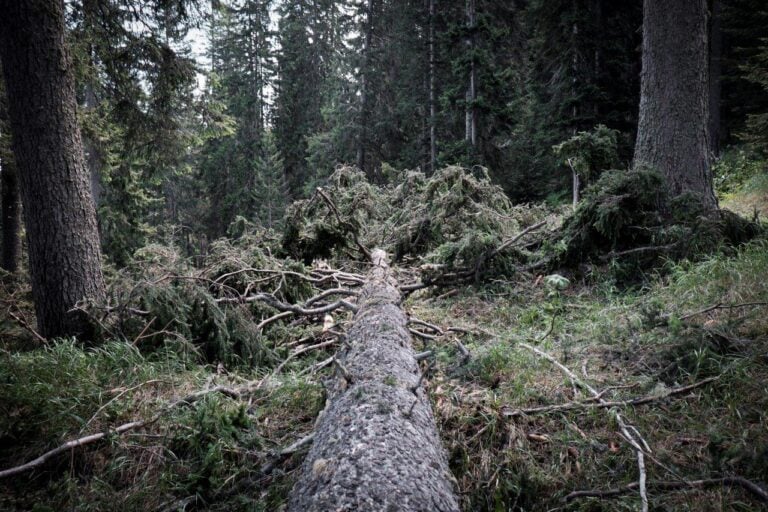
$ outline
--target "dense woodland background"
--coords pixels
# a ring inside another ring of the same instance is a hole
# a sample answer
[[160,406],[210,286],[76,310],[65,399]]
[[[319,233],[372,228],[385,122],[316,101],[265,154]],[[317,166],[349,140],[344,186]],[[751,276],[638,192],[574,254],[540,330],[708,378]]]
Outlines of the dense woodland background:
[[[376,184],[388,180],[388,169],[419,169],[427,175],[448,164],[483,165],[514,202],[549,200],[552,204],[570,198],[571,172],[551,148],[577,133],[603,125],[616,131],[618,155],[604,165],[626,167],[632,155],[638,117],[642,2],[560,1],[465,2],[444,3],[403,1],[190,2],[176,1],[116,2],[88,1],[67,3],[67,39],[73,53],[81,123],[105,255],[118,266],[160,231],[189,240],[189,254],[200,251],[205,242],[223,236],[238,217],[275,228],[289,200],[308,196],[341,162],[358,166]],[[712,22],[712,152],[749,140],[765,148],[765,6],[758,0],[733,0],[717,4],[717,17]],[[8,156],[7,128],[2,147]],[[191,39],[199,53],[192,56]]]
[[[768,502],[768,363],[768,279],[768,6],[764,0],[355,0],[29,0],[0,0],[0,267],[0,510],[284,510],[333,380],[347,372],[339,361],[375,246],[389,252],[423,374],[417,382],[428,394],[462,510],[758,510]],[[23,463],[82,436],[92,436],[82,446],[66,447],[24,468]]]

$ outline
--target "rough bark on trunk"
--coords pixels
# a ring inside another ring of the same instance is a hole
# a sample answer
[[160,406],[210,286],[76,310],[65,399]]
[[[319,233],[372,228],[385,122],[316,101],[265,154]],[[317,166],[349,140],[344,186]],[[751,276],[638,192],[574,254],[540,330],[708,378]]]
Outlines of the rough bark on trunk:
[[0,0],[0,51],[6,82],[14,152],[19,173],[19,182],[29,243],[29,262],[33,294],[40,333],[47,337],[84,334],[88,324],[82,316],[68,312],[81,298],[102,298],[104,291],[97,223],[76,115],[76,102],[70,58],[64,40],[64,6],[62,0]]
[[7,272],[14,273],[18,270],[21,254],[20,227],[20,215],[21,211],[16,177],[15,163],[9,159],[3,159],[0,163],[0,186],[2,190],[2,196],[0,200],[2,204],[2,250],[0,256],[0,266]]
[[0,72],[0,187],[1,191],[0,202],[0,216],[2,224],[2,240],[0,240],[0,268],[14,274],[18,269],[21,256],[20,223],[21,204],[19,198],[15,161],[10,149],[10,135],[8,131],[9,122],[7,114],[7,104],[3,79]]
[[721,82],[722,68],[722,33],[720,0],[710,0],[710,9],[711,17],[709,29],[710,29],[709,46],[709,97],[710,119],[709,125],[710,135],[710,151],[713,156],[717,157],[720,153],[720,124],[721,120],[720,111],[721,94],[722,90]]
[[387,264],[383,251],[377,250],[372,255],[374,266],[358,301],[359,309],[348,335],[346,352],[341,358],[337,380],[329,388],[328,406],[317,421],[314,443],[303,465],[302,473],[291,494],[289,510],[293,512],[374,510],[457,512],[459,508],[454,492],[454,479],[450,472],[435,424],[428,395],[421,387],[420,369],[414,357],[405,314],[399,306],[401,296]]
[[648,166],[658,170],[665,176],[670,195],[675,196],[688,192],[698,195],[705,208],[716,209],[717,203],[713,190],[709,146],[709,108],[707,0],[669,0],[664,2],[645,0],[644,7],[641,89],[638,130],[634,159],[634,167]]

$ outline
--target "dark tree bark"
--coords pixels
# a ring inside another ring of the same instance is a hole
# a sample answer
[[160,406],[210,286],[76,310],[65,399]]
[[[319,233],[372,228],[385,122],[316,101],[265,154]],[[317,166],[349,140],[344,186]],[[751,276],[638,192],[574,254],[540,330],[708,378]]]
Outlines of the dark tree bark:
[[0,72],[0,188],[1,192],[0,201],[0,217],[2,224],[2,240],[0,240],[0,267],[10,273],[15,273],[18,269],[21,256],[20,227],[21,223],[20,219],[21,207],[19,198],[15,160],[10,149],[10,134],[8,130],[9,123],[3,78]]
[[405,314],[399,306],[401,297],[381,251],[373,251],[374,267],[358,301],[359,309],[348,335],[348,348],[340,363],[337,381],[329,387],[328,405],[317,421],[314,443],[303,465],[302,473],[291,494],[289,510],[293,512],[348,511],[455,512],[459,510],[450,473],[434,420],[428,395],[422,388],[419,366],[414,358]]
[[2,250],[0,256],[0,264],[5,271],[15,273],[18,269],[21,256],[20,227],[20,216],[21,212],[15,164],[12,158],[3,158],[0,162],[0,186],[2,190],[2,196],[0,200],[2,204]]
[[698,195],[704,207],[712,209],[718,208],[713,190],[709,144],[708,22],[707,0],[644,0],[641,92],[638,131],[634,157],[634,167],[650,166],[664,174],[671,197],[688,192]]
[[720,152],[720,125],[721,121],[720,108],[722,87],[721,83],[722,71],[722,33],[721,10],[720,0],[709,0],[711,17],[709,28],[709,42],[710,46],[709,55],[709,97],[710,119],[709,127],[710,133],[710,151],[713,156],[719,156]]
[[97,223],[76,115],[76,102],[70,57],[64,41],[64,6],[62,0],[0,0],[0,51],[6,82],[14,152],[19,173],[20,190],[24,206],[24,217],[29,243],[29,265],[39,331],[44,336],[87,335],[87,323],[83,317],[69,312],[80,299],[104,297],[104,286]]

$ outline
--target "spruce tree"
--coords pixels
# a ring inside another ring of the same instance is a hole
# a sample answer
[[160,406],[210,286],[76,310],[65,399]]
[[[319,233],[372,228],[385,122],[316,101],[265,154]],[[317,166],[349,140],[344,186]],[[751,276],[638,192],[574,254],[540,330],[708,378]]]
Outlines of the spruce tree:
[[708,79],[707,0],[676,0],[661,4],[652,0],[645,0],[643,28],[643,66],[638,131],[634,160],[634,168],[650,167],[664,174],[671,198],[687,192],[695,194],[704,208],[715,209],[718,205],[713,189],[709,148],[709,84]]
[[19,170],[21,194],[25,205],[24,214],[29,243],[29,267],[39,332],[44,336],[88,335],[88,322],[83,316],[71,311],[81,299],[102,299],[105,292],[101,266],[101,255],[96,218],[76,115],[76,101],[70,54],[64,40],[64,3],[59,0],[32,0],[24,2],[5,0],[0,3],[0,53],[6,82],[14,153]]

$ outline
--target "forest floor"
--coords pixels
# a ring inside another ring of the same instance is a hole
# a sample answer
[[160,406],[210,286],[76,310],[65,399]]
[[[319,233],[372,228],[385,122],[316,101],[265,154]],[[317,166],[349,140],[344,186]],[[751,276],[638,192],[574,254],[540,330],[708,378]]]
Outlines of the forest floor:
[[[699,262],[673,264],[640,287],[619,290],[610,280],[595,279],[555,289],[540,274],[490,282],[481,286],[415,292],[403,304],[408,314],[440,329],[413,323],[425,335],[413,339],[416,351],[433,351],[434,363],[422,362],[438,423],[465,511],[640,510],[641,498],[636,490],[608,498],[566,497],[575,490],[609,490],[639,480],[637,452],[620,433],[622,423],[631,426],[633,437],[644,445],[650,509],[677,511],[759,511],[761,503],[741,486],[729,485],[664,489],[651,482],[689,482],[702,479],[739,476],[764,486],[768,480],[768,245],[764,236],[736,250],[721,252]],[[37,342],[17,316],[3,318],[0,362],[0,470],[26,462],[65,441],[93,433],[113,431],[102,441],[64,452],[33,471],[0,479],[0,510],[99,510],[120,511],[229,510],[280,511],[300,466],[304,450],[279,452],[311,433],[315,417],[324,405],[323,379],[336,346],[327,329],[314,337],[311,345],[287,335],[275,350],[287,363],[276,369],[200,365],[181,349],[158,350],[148,355],[136,349],[137,343],[113,342],[89,349],[71,341],[59,341],[39,350],[27,349]],[[754,209],[767,212],[766,188],[756,187],[728,198],[724,205],[751,216]],[[619,402],[648,397],[647,403],[607,405],[589,397],[544,354],[549,355],[599,392],[602,401]],[[144,426],[115,435],[115,427],[138,419],[148,422]],[[336,329],[343,329],[351,314],[335,314]]]

